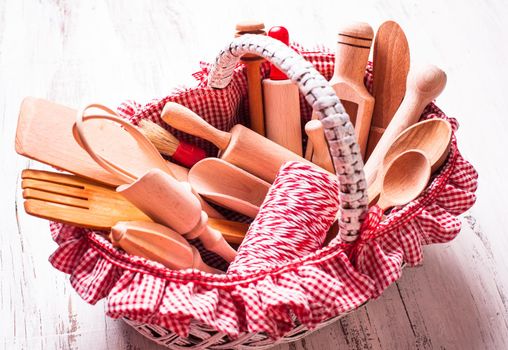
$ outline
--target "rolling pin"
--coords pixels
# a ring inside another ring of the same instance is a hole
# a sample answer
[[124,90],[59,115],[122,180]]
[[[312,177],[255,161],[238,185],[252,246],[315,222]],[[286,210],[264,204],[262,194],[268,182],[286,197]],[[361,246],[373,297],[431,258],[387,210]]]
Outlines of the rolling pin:
[[180,182],[159,169],[154,168],[132,183],[119,186],[117,191],[154,221],[169,227],[189,239],[200,238],[205,248],[216,253],[229,262],[233,260],[237,252],[227,243],[219,231],[210,228],[207,224],[208,216],[202,209],[200,202],[193,194],[189,185]]
[[406,90],[405,96],[401,104],[379,141],[369,158],[364,167],[367,184],[370,186],[375,180],[386,153],[392,143],[401,132],[418,121],[425,107],[438,96],[443,90],[446,84],[447,78],[445,73],[440,69],[432,64],[414,69],[410,69],[407,79]]
[[325,138],[323,126],[320,120],[311,120],[305,124],[305,131],[309,139],[312,143],[313,147],[313,153],[311,159],[313,163],[330,172],[335,172],[333,164],[327,143]]
[[373,96],[369,94],[364,84],[364,78],[373,36],[373,30],[369,24],[361,22],[355,22],[342,26],[339,30],[335,60],[334,74],[330,82],[338,97],[340,99],[354,126],[357,139],[363,158],[365,155],[370,125],[374,104],[374,100]]
[[[263,79],[263,91],[265,114],[266,137],[284,147],[301,156],[302,154],[302,140],[299,97],[299,90],[296,84],[287,78],[287,76],[270,63],[270,79]],[[268,35],[279,40],[288,46],[289,43],[289,35],[287,29],[283,27],[274,27],[269,30]]]
[[143,257],[150,260],[156,261],[173,270],[177,270],[193,268],[210,273],[222,273],[222,272],[209,266],[203,262],[197,249],[186,241],[181,235],[165,226],[153,222],[135,221],[119,222],[112,227],[109,237],[114,246],[120,247],[129,254]]
[[[246,55],[241,58],[241,60],[246,66],[248,92],[248,100],[250,120],[250,128],[261,135],[265,136],[265,129],[263,107],[263,103],[260,68],[263,61],[261,57],[254,55]],[[236,37],[246,34],[253,34],[266,35],[264,23],[255,21],[242,21],[236,25],[236,30],[235,37]]]
[[228,133],[214,128],[191,110],[183,106],[173,102],[168,102],[165,106],[162,112],[161,117],[164,121],[176,129],[207,140],[216,145],[220,150],[220,158],[247,171],[256,176],[272,184],[280,167],[288,161],[299,161],[307,164],[314,165],[312,163],[270,140],[239,124],[235,125]]

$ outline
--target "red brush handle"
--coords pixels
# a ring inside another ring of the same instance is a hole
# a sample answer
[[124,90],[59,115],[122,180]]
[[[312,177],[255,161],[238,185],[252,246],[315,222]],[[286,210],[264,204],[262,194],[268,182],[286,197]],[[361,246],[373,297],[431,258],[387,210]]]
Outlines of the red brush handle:
[[[289,45],[289,35],[288,31],[285,27],[279,26],[275,26],[270,29],[268,33],[269,36],[278,40],[282,42],[287,45]],[[275,65],[270,64],[270,80],[286,80],[289,78],[284,73],[274,66]]]
[[182,141],[180,142],[173,155],[172,154],[172,159],[176,162],[190,169],[194,164],[203,159],[206,158],[206,154],[204,150],[194,145],[189,144]]

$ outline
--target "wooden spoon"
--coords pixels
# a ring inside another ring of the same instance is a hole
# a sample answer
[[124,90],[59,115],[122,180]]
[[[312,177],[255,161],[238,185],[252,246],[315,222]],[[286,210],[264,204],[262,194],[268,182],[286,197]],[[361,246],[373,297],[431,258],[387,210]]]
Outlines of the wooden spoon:
[[254,218],[257,214],[262,203],[270,187],[269,183],[227,162],[217,158],[207,158],[200,161],[193,166],[189,173],[189,182],[194,190],[208,200],[216,204]]
[[388,150],[378,171],[379,174],[373,183],[368,187],[369,203],[372,203],[381,191],[382,185],[383,172],[392,161],[402,153],[411,149],[416,149],[422,151],[428,157],[431,164],[431,171],[434,172],[443,164],[448,155],[451,142],[452,130],[450,123],[443,119],[430,119],[415,124],[405,130],[397,137]]
[[383,179],[383,185],[381,195],[377,204],[384,212],[388,209],[395,206],[405,205],[417,197],[426,187],[431,175],[431,166],[429,160],[423,152],[416,150],[410,150],[401,154],[391,163],[386,172]]
[[408,43],[405,34],[399,25],[393,21],[387,21],[380,26],[376,34],[373,51],[373,95],[375,99],[374,110],[372,116],[368,141],[367,151],[365,159],[371,154],[386,128],[395,114],[403,99],[406,89],[406,79],[408,74],[410,63],[410,56]]

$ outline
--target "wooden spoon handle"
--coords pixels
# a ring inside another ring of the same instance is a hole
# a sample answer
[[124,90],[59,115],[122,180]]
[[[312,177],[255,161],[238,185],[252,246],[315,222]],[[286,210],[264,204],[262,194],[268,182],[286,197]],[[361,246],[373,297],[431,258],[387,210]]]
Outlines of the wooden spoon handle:
[[311,156],[311,160],[313,163],[330,172],[334,172],[333,164],[330,155],[328,146],[325,139],[323,127],[321,121],[317,120],[310,120],[305,126],[305,130],[313,146],[313,155]]
[[225,150],[231,140],[231,134],[217,129],[215,128],[187,107],[181,105],[173,102],[168,102],[165,106],[160,117],[168,124],[178,130],[207,140],[213,143],[221,150]]

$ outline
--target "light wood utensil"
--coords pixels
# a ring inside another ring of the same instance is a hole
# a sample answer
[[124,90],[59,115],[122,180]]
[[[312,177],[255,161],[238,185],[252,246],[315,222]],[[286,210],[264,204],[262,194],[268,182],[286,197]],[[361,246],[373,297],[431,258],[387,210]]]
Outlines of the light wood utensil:
[[[76,118],[76,110],[42,99],[26,97],[22,102],[18,119],[15,148],[17,153],[24,156],[92,180],[112,186],[117,186],[123,182],[117,177],[111,174],[96,163],[85,150],[80,147],[73,137],[72,131]],[[136,143],[120,144],[111,143],[111,151],[126,155],[135,154]],[[168,166],[179,180],[186,181],[188,170],[178,165],[168,162]]]
[[367,151],[365,159],[369,157],[383,133],[403,100],[406,88],[406,81],[410,64],[410,56],[408,43],[405,34],[399,25],[393,21],[387,21],[382,24],[377,31],[374,43],[373,56],[373,94],[375,101],[368,141]]
[[[151,169],[159,169],[173,177],[172,169],[169,164],[160,154],[153,144],[131,123],[118,117],[114,111],[102,105],[92,104],[78,112],[76,122],[73,131],[74,137],[96,163],[119,178],[123,184],[130,183],[143,176]],[[196,194],[204,210],[213,217],[221,218],[223,216]],[[185,171],[185,182],[187,179],[188,171],[184,167]],[[88,115],[84,113],[95,113]]]
[[359,145],[363,156],[365,155],[372,114],[374,106],[374,97],[369,93],[364,84],[364,78],[370,50],[374,33],[370,25],[362,22],[354,22],[342,26],[339,30],[335,60],[334,74],[330,82],[338,97],[340,99],[354,126],[357,139]]
[[176,103],[168,102],[165,106],[161,116],[163,120],[173,127],[179,130],[205,139],[213,143],[221,150],[220,154],[220,158],[270,183],[273,182],[279,169],[285,162],[293,160],[312,165],[312,163],[279,145],[243,126],[239,124],[235,125],[228,133],[217,129],[210,125],[199,116],[189,109]]
[[[265,136],[265,130],[263,106],[263,101],[261,81],[262,80],[260,70],[263,60],[261,57],[254,55],[244,55],[241,60],[246,66],[248,92],[247,90],[249,105],[250,125],[251,129],[261,135]],[[256,21],[249,20],[237,23],[235,37],[236,37],[246,34],[251,34],[266,35],[264,23]]]
[[425,107],[442,92],[446,84],[446,74],[440,69],[433,65],[428,65],[421,67],[411,69],[407,79],[406,94],[402,103],[386,129],[374,150],[365,164],[364,169],[367,182],[369,186],[373,183],[382,164],[385,154],[397,136],[405,129],[418,121]]
[[396,157],[388,167],[384,175],[381,194],[377,204],[384,212],[388,209],[395,206],[405,205],[417,197],[426,187],[429,181],[431,174],[431,165],[429,160],[423,152],[416,150],[409,150]]
[[206,157],[206,154],[204,150],[196,146],[177,139],[177,138],[164,128],[155,123],[148,120],[140,119],[138,126],[141,131],[162,154],[172,157],[173,161],[186,167],[191,168],[196,163]]
[[[302,142],[299,93],[297,85],[289,80],[286,75],[270,63],[270,79],[263,79],[263,91],[266,133],[267,138],[301,156],[302,156]],[[289,35],[287,29],[283,27],[274,27],[269,30],[268,35],[281,41],[288,46],[289,43]]]
[[448,155],[451,143],[452,132],[452,128],[449,122],[443,119],[429,119],[415,124],[403,131],[394,141],[384,156],[383,161],[379,168],[378,173],[373,183],[368,187],[369,203],[372,203],[380,193],[382,186],[383,172],[392,161],[401,154],[409,150],[414,149],[421,151],[427,156],[431,164],[431,171],[434,172],[444,163]]
[[[139,209],[129,202],[113,188],[72,175],[38,170],[25,169],[21,172],[24,203],[25,211],[31,215],[46,219],[97,230],[110,230],[118,221],[151,221],[151,219]],[[248,224],[221,219],[209,218],[208,225],[212,228],[220,231],[226,240],[232,244],[240,244],[248,229]]]
[[334,171],[333,163],[330,155],[328,146],[325,138],[323,126],[321,121],[314,119],[306,123],[305,128],[306,133],[309,139],[313,146],[313,151],[311,161],[315,164],[328,171],[333,173]]
[[211,202],[253,218],[257,215],[259,208],[263,202],[270,187],[269,183],[227,162],[217,158],[207,158],[197,163],[189,172],[189,182],[193,189],[203,197]]
[[224,239],[219,231],[212,229],[207,225],[208,215],[202,210],[200,202],[192,192],[190,186],[186,183],[181,183],[160,169],[154,168],[133,182],[118,187],[117,191],[156,222],[163,224],[173,229],[187,238],[192,239],[199,237],[205,248],[216,253],[230,263],[235,257],[236,252]]
[[192,268],[211,273],[224,273],[204,263],[197,249],[186,241],[181,235],[167,227],[153,222],[137,221],[118,222],[119,223],[112,227],[109,237],[113,245],[121,248],[129,254],[143,257],[150,260],[156,261],[173,270],[179,270]]

